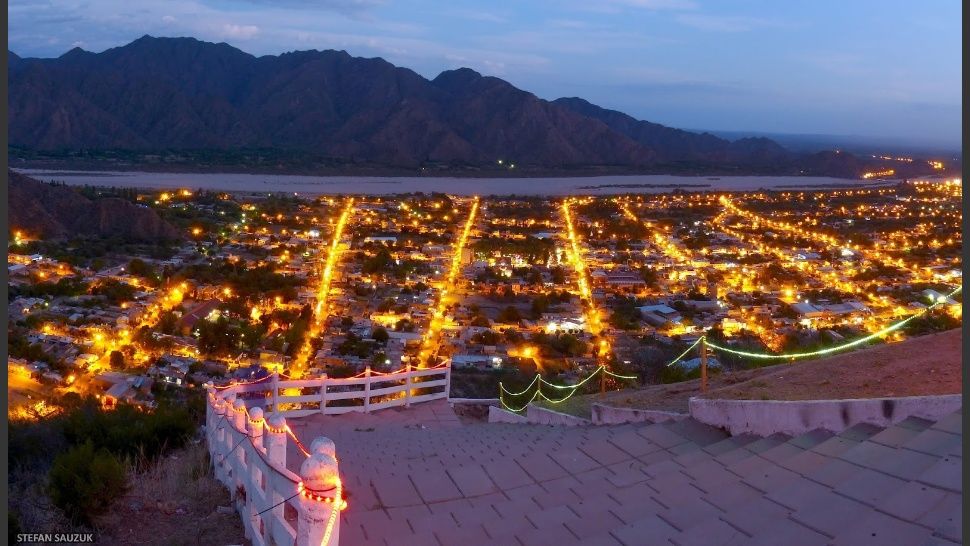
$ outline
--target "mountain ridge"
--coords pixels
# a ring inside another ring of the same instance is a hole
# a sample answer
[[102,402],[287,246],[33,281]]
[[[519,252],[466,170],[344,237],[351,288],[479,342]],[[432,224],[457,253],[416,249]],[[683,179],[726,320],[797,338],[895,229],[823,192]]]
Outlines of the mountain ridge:
[[[671,167],[745,173],[780,174],[816,173],[810,156],[797,155],[767,138],[728,140],[706,133],[694,133],[645,121],[571,97],[547,101],[506,81],[465,68],[444,71],[429,80],[407,68],[396,66],[381,58],[355,57],[343,50],[305,50],[257,57],[224,43],[210,43],[191,38],[156,38],[146,35],[128,44],[92,54],[77,47],[53,59],[22,58],[9,50],[9,142],[13,148],[44,152],[119,150],[153,153],[169,150],[233,150],[264,149],[312,153],[337,163],[379,165],[413,169],[434,165],[495,169],[501,158],[524,169],[609,168],[645,172]],[[859,165],[826,161],[823,174],[855,177]]]

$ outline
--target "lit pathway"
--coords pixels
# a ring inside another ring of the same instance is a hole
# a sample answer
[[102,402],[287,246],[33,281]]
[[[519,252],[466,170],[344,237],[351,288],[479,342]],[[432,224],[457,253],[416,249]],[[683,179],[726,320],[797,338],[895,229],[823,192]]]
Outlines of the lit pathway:
[[353,210],[354,198],[349,198],[338,220],[333,232],[325,264],[320,275],[320,281],[317,291],[313,319],[306,333],[304,343],[294,361],[293,368],[290,372],[291,377],[298,377],[303,374],[312,351],[312,342],[320,335],[329,311],[328,299],[333,273],[340,258],[339,245],[344,229]]
[[437,354],[438,347],[440,342],[440,330],[444,323],[447,304],[447,297],[450,291],[454,291],[461,269],[462,254],[475,221],[479,205],[479,197],[474,196],[469,214],[457,241],[453,248],[453,253],[450,267],[439,294],[438,301],[433,310],[433,316],[428,331],[425,336],[420,354],[418,367],[426,367],[428,358]]
[[[566,236],[569,246],[567,254],[570,262],[577,276],[579,291],[583,305],[586,321],[591,334],[599,336],[603,328],[601,316],[592,294],[587,274],[587,268],[579,241],[579,236],[576,234],[570,209],[570,199],[565,199],[561,208],[565,222]],[[609,354],[610,342],[603,337],[598,348],[598,356],[603,357]]]
[[915,280],[927,280],[919,268],[906,263],[902,258],[894,258],[888,254],[879,250],[864,249],[857,245],[852,245],[833,236],[786,222],[776,221],[739,207],[728,197],[722,196],[719,201],[728,211],[754,223],[756,228],[761,224],[783,232],[801,237],[814,243],[814,247],[828,250],[837,249],[849,249],[860,254],[868,260],[901,269]]
[[688,249],[679,247],[671,242],[669,238],[662,234],[658,228],[652,222],[643,220],[634,214],[627,203],[622,203],[621,206],[622,211],[627,218],[633,221],[642,223],[650,232],[651,241],[655,247],[667,256],[680,264],[689,264],[693,257]]

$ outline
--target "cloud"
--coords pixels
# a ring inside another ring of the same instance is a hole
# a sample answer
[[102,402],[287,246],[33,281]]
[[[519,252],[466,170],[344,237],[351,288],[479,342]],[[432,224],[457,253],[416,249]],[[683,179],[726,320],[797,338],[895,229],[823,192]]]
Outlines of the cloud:
[[162,22],[166,24],[171,24],[176,22],[177,20],[176,18],[170,15],[166,15],[161,18]]
[[613,14],[632,9],[655,11],[684,11],[697,9],[697,4],[692,0],[600,0],[598,1],[585,1],[577,3],[573,7],[579,11],[583,11]]
[[250,39],[258,35],[260,31],[259,27],[252,25],[238,25],[228,23],[222,26],[220,36],[224,38],[245,40]]
[[242,0],[243,3],[274,8],[298,10],[328,10],[352,16],[358,16],[386,4],[385,0]]
[[677,15],[676,20],[682,24],[701,30],[715,31],[720,32],[746,32],[756,28],[780,26],[777,22],[758,18],[742,16],[722,16],[696,13]]
[[475,21],[497,23],[504,23],[509,20],[505,17],[492,12],[476,10],[457,9],[448,11],[449,14],[459,18]]

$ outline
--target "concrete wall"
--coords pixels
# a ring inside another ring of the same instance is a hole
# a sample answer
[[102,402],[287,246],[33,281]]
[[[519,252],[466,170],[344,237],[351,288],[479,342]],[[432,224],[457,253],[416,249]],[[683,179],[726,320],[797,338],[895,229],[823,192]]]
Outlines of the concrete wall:
[[713,426],[725,428],[733,435],[744,433],[767,435],[781,432],[792,436],[820,428],[837,433],[858,423],[866,423],[882,426],[889,426],[911,416],[931,420],[935,420],[952,413],[962,407],[962,395],[906,397],[872,399],[789,401],[731,400],[691,398],[689,402],[690,416],[699,421]]
[[495,406],[488,406],[488,423],[528,423],[528,417],[514,413]]
[[645,422],[654,423],[687,418],[688,414],[673,412],[615,407],[594,403],[591,407],[592,423],[596,425],[607,425],[640,422]]
[[535,424],[554,425],[564,425],[568,426],[587,425],[592,424],[590,420],[566,414],[543,408],[530,404],[527,409],[526,414],[529,423]]
[[484,420],[488,419],[490,408],[500,406],[500,399],[455,399],[449,398],[448,401],[455,414],[459,416]]

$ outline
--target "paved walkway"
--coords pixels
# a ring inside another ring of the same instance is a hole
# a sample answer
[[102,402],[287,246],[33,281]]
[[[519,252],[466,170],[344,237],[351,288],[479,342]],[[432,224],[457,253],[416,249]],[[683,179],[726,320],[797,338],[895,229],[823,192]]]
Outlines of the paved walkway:
[[[334,439],[350,507],[342,514],[341,543],[351,545],[573,545],[815,545],[949,545],[962,543],[961,412],[934,423],[912,418],[886,429],[860,424],[836,436],[820,430],[793,438],[732,436],[692,420],[660,424],[633,424],[604,427],[558,427],[518,424],[461,423],[444,401],[364,415],[316,416],[291,421],[292,429],[307,444],[320,434]],[[293,452],[288,460],[295,471],[303,457]]]

